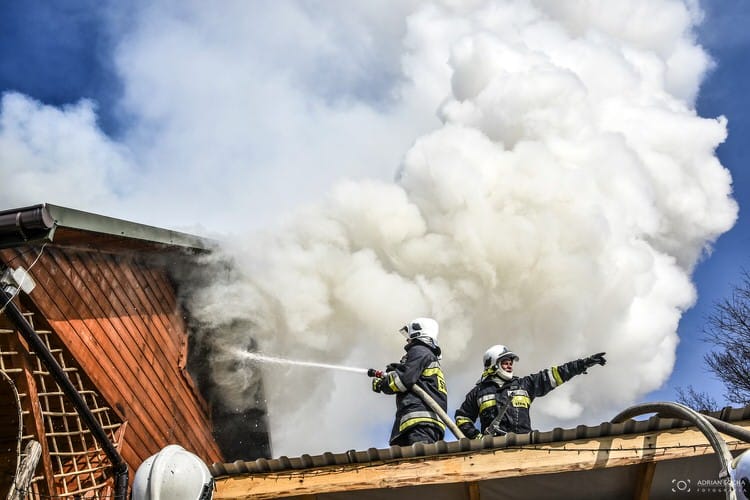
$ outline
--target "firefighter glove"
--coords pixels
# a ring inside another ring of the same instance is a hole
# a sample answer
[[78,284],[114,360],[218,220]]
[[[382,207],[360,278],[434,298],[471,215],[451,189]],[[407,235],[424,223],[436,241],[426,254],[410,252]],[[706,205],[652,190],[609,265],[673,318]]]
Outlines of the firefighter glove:
[[404,364],[402,363],[391,363],[387,365],[386,370],[386,371],[390,371],[403,370],[404,368]]
[[374,377],[372,380],[372,390],[377,393],[381,393],[382,391],[382,386],[384,382],[384,378],[380,377]]
[[595,354],[584,359],[585,368],[588,368],[598,364],[601,365],[606,365],[605,352],[601,352],[596,354]]

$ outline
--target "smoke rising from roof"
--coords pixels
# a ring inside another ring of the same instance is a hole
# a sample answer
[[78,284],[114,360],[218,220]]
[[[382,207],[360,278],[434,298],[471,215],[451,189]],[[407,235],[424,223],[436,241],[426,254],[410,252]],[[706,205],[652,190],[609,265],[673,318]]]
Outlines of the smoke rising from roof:
[[[515,370],[520,375],[599,351],[607,351],[610,363],[574,380],[534,404],[534,427],[601,422],[661,384],[673,369],[679,317],[696,299],[690,276],[695,263],[737,219],[730,178],[714,153],[727,134],[725,119],[698,117],[692,104],[711,61],[691,35],[701,16],[694,2],[671,0],[597,1],[509,0],[339,5],[280,4],[248,13],[246,3],[224,4],[229,13],[201,4],[152,3],[141,8],[124,34],[116,56],[126,91],[122,106],[134,122],[119,143],[98,134],[85,105],[51,113],[93,141],[120,182],[100,184],[115,196],[49,200],[82,208],[81,202],[132,218],[154,217],[155,196],[181,212],[182,222],[233,232],[220,257],[234,263],[231,271],[190,298],[195,319],[212,327],[205,339],[220,346],[247,346],[253,337],[264,354],[378,369],[401,356],[402,339],[395,331],[414,316],[437,318],[452,413],[481,371],[481,355],[490,344],[505,343],[522,357]],[[371,393],[364,377],[302,368],[263,367],[275,456],[385,445],[393,413],[393,399]],[[216,384],[225,388],[225,404],[240,407],[257,404],[251,390],[258,366],[222,357],[214,363]],[[4,96],[0,151],[33,150],[20,122],[8,121],[14,105],[28,106],[23,115],[38,118],[51,110],[20,95]],[[80,172],[76,157],[41,148],[34,153]],[[43,163],[25,162],[40,180],[52,175]],[[265,231],[244,231],[248,212]]]
[[[709,59],[689,38],[695,13],[679,2],[634,2],[630,12],[613,12],[596,3],[522,2],[478,3],[468,7],[425,5],[408,18],[406,61],[439,59],[431,39],[440,38],[446,46],[451,92],[438,108],[442,126],[420,137],[406,153],[393,183],[374,180],[339,183],[327,198],[266,239],[234,250],[233,256],[246,274],[231,285],[208,290],[195,304],[228,304],[241,296],[241,315],[253,324],[252,333],[269,352],[351,363],[359,367],[398,359],[396,330],[413,316],[430,315],[440,322],[445,367],[454,408],[481,369],[481,353],[491,344],[502,342],[523,355],[518,370],[528,372],[604,349],[612,362],[591,377],[583,377],[535,404],[536,426],[599,422],[665,381],[673,366],[680,314],[696,299],[689,273],[709,244],[734,224],[737,209],[731,198],[731,179],[713,154],[726,133],[724,120],[697,117],[691,103]],[[269,372],[269,400],[276,453],[298,453],[373,444],[367,431],[390,412],[360,384],[327,373]],[[650,21],[641,25],[631,21],[634,15]]]

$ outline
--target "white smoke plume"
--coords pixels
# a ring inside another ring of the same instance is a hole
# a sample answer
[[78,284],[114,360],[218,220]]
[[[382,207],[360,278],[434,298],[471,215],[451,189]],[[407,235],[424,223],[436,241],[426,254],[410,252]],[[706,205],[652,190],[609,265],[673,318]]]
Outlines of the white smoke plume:
[[[404,156],[395,182],[365,181],[339,183],[328,197],[266,240],[232,249],[244,276],[235,283],[208,290],[200,299],[217,321],[216,305],[236,304],[228,317],[242,316],[254,325],[250,332],[265,350],[278,354],[378,367],[399,357],[394,331],[413,316],[430,315],[440,321],[444,361],[454,409],[481,370],[481,353],[491,344],[504,342],[522,355],[518,370],[526,373],[598,351],[607,351],[610,363],[590,377],[583,376],[534,405],[536,427],[601,422],[661,384],[673,369],[679,316],[696,298],[689,276],[693,266],[714,239],[733,225],[737,209],[731,198],[731,179],[713,154],[726,133],[724,119],[699,118],[691,105],[709,61],[690,36],[698,12],[679,2],[629,2],[627,7],[606,8],[599,2],[514,2],[475,2],[470,6],[424,5],[408,18],[404,62],[446,60],[450,72],[436,71],[429,80],[450,77],[450,93],[438,109],[443,126],[419,138]],[[370,429],[388,413],[378,396],[366,394],[366,381],[296,370],[268,370],[268,391],[275,451],[297,453],[373,444]]]
[[[725,119],[698,117],[693,102],[711,62],[692,35],[701,14],[695,2],[674,0],[590,1],[516,0],[445,2],[340,3],[284,3],[257,10],[242,2],[224,4],[224,12],[202,3],[155,3],[142,7],[119,48],[118,61],[126,91],[122,105],[134,122],[119,144],[93,134],[123,186],[108,206],[133,208],[127,218],[154,217],[153,198],[161,195],[189,223],[234,232],[223,249],[235,268],[192,296],[191,312],[213,330],[208,340],[220,346],[246,347],[253,338],[267,355],[379,369],[402,356],[399,327],[415,316],[437,318],[452,413],[481,372],[481,355],[490,344],[504,343],[521,355],[515,371],[521,375],[603,350],[610,360],[534,403],[531,417],[536,428],[601,422],[662,384],[673,369],[679,317],[696,300],[690,272],[716,239],[734,224],[738,210],[731,196],[731,179],[714,154],[726,135]],[[393,413],[393,398],[370,393],[368,379],[357,374],[262,366],[275,456],[386,445]],[[216,360],[214,376],[228,404],[241,408],[254,404],[246,390],[259,367]],[[288,209],[300,208],[283,223],[261,232],[251,230]],[[5,96],[0,141],[12,138]],[[66,112],[71,120],[87,116],[85,105]],[[267,28],[284,25],[287,33]]]

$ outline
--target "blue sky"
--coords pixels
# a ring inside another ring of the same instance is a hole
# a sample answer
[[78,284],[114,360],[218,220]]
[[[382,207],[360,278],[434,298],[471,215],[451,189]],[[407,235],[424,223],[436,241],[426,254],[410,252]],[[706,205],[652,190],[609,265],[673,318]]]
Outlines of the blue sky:
[[[0,165],[0,181],[12,173],[28,175],[24,194],[0,188],[4,208],[48,202],[144,223],[212,236],[231,235],[252,254],[256,237],[237,236],[270,227],[334,192],[321,212],[346,204],[362,226],[374,220],[386,223],[393,214],[381,206],[360,211],[358,195],[367,194],[398,207],[404,193],[373,182],[393,182],[394,171],[418,173],[414,159],[433,151],[435,165],[444,152],[432,132],[442,124],[434,112],[440,107],[441,119],[470,120],[470,111],[443,101],[450,92],[446,45],[463,27],[440,18],[439,11],[426,9],[404,21],[419,1],[360,2],[354,10],[346,2],[224,3],[223,9],[203,9],[201,2],[106,2],[79,0],[57,3],[32,0],[0,3],[0,91],[5,94],[0,136],[19,148],[7,157],[19,163],[16,171]],[[674,400],[677,385],[707,391],[722,403],[722,387],[706,370],[702,359],[709,346],[700,340],[703,325],[714,304],[728,295],[748,257],[750,227],[744,208],[750,200],[750,175],[744,163],[748,146],[748,69],[750,6],[745,0],[702,1],[705,17],[697,32],[698,42],[714,60],[695,102],[700,117],[727,117],[728,138],[718,149],[718,158],[731,173],[740,215],[731,230],[722,234],[709,254],[700,259],[693,276],[698,302],[681,316],[675,369],[657,391],[640,381],[649,400]],[[358,322],[390,325],[409,315],[413,289],[389,275],[393,295],[367,297],[374,311],[363,311]],[[549,306],[531,301],[542,313],[564,311],[572,329],[555,340],[555,355],[585,355],[565,341],[576,341],[598,351],[595,336],[577,337],[579,303],[552,295]],[[674,338],[656,341],[633,334],[644,347],[626,346],[633,366],[665,375],[647,361]],[[313,346],[306,346],[323,362],[366,363],[366,349],[347,345],[327,357]],[[510,316],[499,325],[508,329],[553,330],[565,322]],[[531,339],[520,348],[532,362],[562,362],[545,351],[550,341]],[[451,83],[468,94],[478,72],[458,56],[453,68],[466,74]],[[314,316],[319,307],[279,287],[278,299]],[[412,302],[452,305],[439,287],[451,272],[432,283],[438,291]],[[607,368],[615,383],[630,369],[630,361],[616,358]],[[380,234],[364,235],[352,231],[377,249],[363,259],[382,258],[389,248],[378,248]],[[462,355],[479,360],[489,338],[475,332],[480,342]],[[447,319],[445,331],[468,329],[461,313]],[[388,340],[378,340],[377,352],[388,362],[395,355]],[[469,385],[476,376],[474,368],[447,378]],[[406,176],[399,179],[416,198],[426,194]],[[570,256],[572,281],[587,266]],[[587,292],[560,278],[553,289],[569,287],[584,298]],[[285,340],[272,339],[273,355],[284,355]],[[380,432],[391,425],[388,420],[365,423]],[[549,403],[549,414],[565,405],[567,396]],[[340,180],[374,179],[361,185],[337,184]],[[250,265],[262,275],[268,256]],[[645,26],[645,41],[659,45],[647,35],[660,27]],[[479,318],[475,330],[497,327]],[[594,404],[583,395],[571,408]],[[592,79],[592,86],[609,89],[609,82]],[[689,262],[692,249],[673,253]],[[623,31],[625,39],[641,27],[636,24]],[[369,413],[390,413],[390,406],[379,406]],[[284,324],[307,323],[291,314]],[[565,422],[576,423],[583,417],[572,412]],[[499,136],[514,132],[488,125]],[[667,304],[679,310],[682,297]],[[303,224],[301,240],[312,232]],[[369,285],[373,277],[364,273],[364,285]],[[301,280],[284,276],[278,283]],[[489,232],[479,223],[477,235]],[[498,301],[519,299],[500,295]],[[409,212],[396,214],[407,221]]]
[[83,97],[91,98],[98,103],[103,128],[109,133],[117,133],[117,123],[113,107],[120,90],[111,60],[112,46],[102,21],[101,1],[80,1],[57,3],[33,0],[28,2],[4,2],[1,7],[0,26],[0,87],[3,91],[12,90],[31,96],[45,103],[58,106],[74,103]]
[[702,43],[717,63],[702,86],[697,102],[697,111],[702,116],[726,116],[730,125],[727,141],[718,148],[718,155],[723,165],[732,172],[734,195],[740,207],[739,217],[734,227],[720,238],[710,254],[697,267],[694,277],[699,296],[696,305],[684,314],[680,323],[680,333],[683,340],[678,348],[677,367],[664,388],[649,395],[652,400],[670,400],[674,398],[674,386],[686,387],[692,384],[696,389],[708,391],[720,403],[726,403],[723,399],[723,387],[704,366],[703,357],[709,345],[698,340],[705,325],[705,318],[710,315],[715,304],[730,296],[733,285],[738,284],[738,274],[750,267],[750,221],[745,209],[750,202],[750,170],[747,166],[748,150],[750,95],[750,72],[747,63],[750,52],[750,34],[743,28],[750,20],[750,4],[740,0],[701,2],[706,14],[706,20],[699,34]]

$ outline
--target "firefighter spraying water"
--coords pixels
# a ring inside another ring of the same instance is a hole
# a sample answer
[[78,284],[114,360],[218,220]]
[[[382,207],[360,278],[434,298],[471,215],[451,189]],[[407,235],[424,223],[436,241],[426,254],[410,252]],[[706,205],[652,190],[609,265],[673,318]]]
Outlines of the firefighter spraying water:
[[[456,438],[461,439],[466,437],[450,418],[446,412],[438,405],[436,401],[432,398],[418,385],[414,384],[410,390],[424,401],[440,418],[449,428]],[[387,374],[383,371],[370,368],[367,372],[367,375],[374,378],[384,378]]]
[[[363,368],[310,361],[304,361],[282,358],[258,353],[238,350],[232,352],[243,359],[281,365],[300,366],[314,368],[321,368],[365,374],[374,379],[373,384],[380,384],[387,378],[397,376],[397,371],[393,373],[372,368]],[[437,415],[438,420],[443,426],[447,426],[458,439],[463,438],[463,434],[453,422],[444,409],[418,384],[414,383],[409,385],[409,392],[428,407],[430,411]],[[401,333],[408,333],[409,327],[405,325]],[[440,371],[443,388],[445,386],[445,382]],[[428,318],[420,318],[427,325]],[[397,363],[392,363],[389,367],[395,367]],[[413,320],[412,325],[417,324],[417,320]],[[435,333],[437,330],[437,323],[435,323]],[[436,333],[435,340],[438,338]]]
[[[443,439],[446,426],[453,427],[452,423],[445,413],[447,409],[447,388],[440,364],[441,350],[438,344],[439,324],[433,318],[416,318],[399,330],[406,339],[405,354],[398,363],[390,363],[384,373],[372,369],[367,374],[373,376],[372,389],[375,393],[396,394],[396,413],[390,439],[390,445],[410,445],[418,442],[433,443]],[[457,429],[453,433],[460,437],[460,432],[456,433]]]
[[[532,400],[547,393],[555,387],[594,366],[606,364],[605,353],[599,353],[520,378],[513,375],[513,363],[520,358],[504,345],[491,346],[483,356],[484,371],[480,380],[456,413],[459,429],[445,413],[447,390],[440,366],[440,349],[437,342],[438,323],[430,318],[416,318],[400,331],[406,337],[405,354],[399,362],[389,364],[385,370],[286,359],[241,351],[236,352],[246,359],[269,363],[331,369],[365,374],[372,378],[372,388],[376,393],[396,394],[396,414],[390,444],[405,446],[443,439],[445,427],[449,427],[457,438],[464,438],[463,428],[470,438],[502,435],[508,432],[528,432],[529,425],[528,410]],[[205,464],[195,455],[180,446],[169,445],[143,462],[135,476],[132,492],[133,500],[210,500],[214,493],[214,480]],[[728,453],[718,481],[724,486],[728,499],[750,499],[750,452],[746,452],[732,460]],[[631,408],[614,418],[613,423],[641,413],[656,411],[650,407],[642,409]],[[696,413],[692,410],[673,404],[666,409],[675,407],[683,419]],[[746,440],[748,434],[742,428],[728,432],[724,423],[723,431]],[[709,422],[706,427],[714,436],[719,435]],[[481,424],[481,432],[472,425],[478,417]]]

